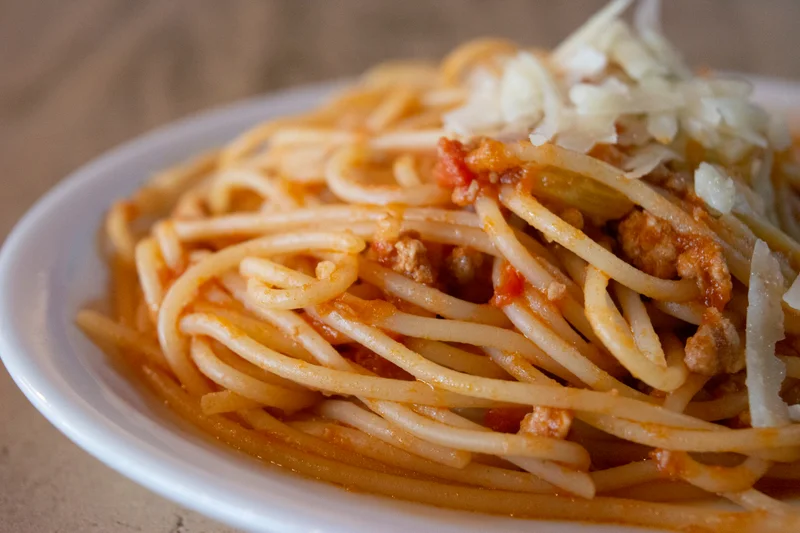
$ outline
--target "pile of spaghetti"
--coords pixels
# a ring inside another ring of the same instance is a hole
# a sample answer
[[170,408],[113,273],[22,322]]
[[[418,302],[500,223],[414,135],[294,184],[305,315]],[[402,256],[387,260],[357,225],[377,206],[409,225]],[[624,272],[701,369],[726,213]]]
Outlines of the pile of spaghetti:
[[[437,66],[406,62],[379,66],[330,102],[308,113],[261,124],[220,149],[157,175],[132,197],[112,206],[106,224],[113,278],[111,315],[84,310],[77,324],[176,411],[223,442],[268,462],[345,487],[444,507],[517,516],[626,523],[693,531],[799,531],[798,512],[775,496],[800,484],[800,283],[791,285],[800,269],[800,176],[787,127],[750,101],[748,83],[691,73],[658,29],[656,1],[641,1],[631,24],[621,18],[630,0],[615,0],[549,54],[496,39],[467,43]],[[681,503],[726,498],[741,507],[737,512]]]

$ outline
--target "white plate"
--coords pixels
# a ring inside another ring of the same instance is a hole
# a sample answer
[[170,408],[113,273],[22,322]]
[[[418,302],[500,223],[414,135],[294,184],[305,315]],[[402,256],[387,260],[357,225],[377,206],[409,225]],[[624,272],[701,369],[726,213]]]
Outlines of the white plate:
[[[50,192],[20,221],[0,253],[0,356],[14,380],[38,410],[73,441],[111,467],[161,495],[225,523],[251,531],[338,533],[365,533],[379,530],[389,533],[437,531],[443,533],[523,532],[560,533],[619,531],[619,527],[531,521],[445,510],[347,491],[266,466],[207,440],[130,384],[107,365],[104,355],[77,330],[73,323],[74,314],[85,302],[103,297],[108,272],[96,252],[96,236],[103,214],[113,200],[132,193],[151,173],[225,141],[263,119],[308,109],[332,90],[330,83],[257,98],[181,121],[122,146],[74,173]],[[800,108],[800,84],[759,79],[757,94],[780,109]]]

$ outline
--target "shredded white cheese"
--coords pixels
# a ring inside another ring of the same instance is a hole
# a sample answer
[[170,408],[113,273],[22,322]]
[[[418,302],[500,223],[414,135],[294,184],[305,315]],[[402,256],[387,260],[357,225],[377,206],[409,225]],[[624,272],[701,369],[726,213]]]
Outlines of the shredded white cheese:
[[695,194],[704,201],[708,206],[721,213],[726,214],[730,213],[734,206],[736,199],[736,187],[734,181],[716,166],[704,162],[699,165],[695,172]]
[[515,55],[495,58],[498,74],[481,73],[494,79],[470,84],[470,94],[464,107],[445,115],[444,128],[454,135],[520,139],[528,137],[535,146],[551,141],[572,150],[588,152],[595,144],[617,142],[614,125],[639,123],[648,137],[637,144],[670,145],[687,136],[718,154],[724,163],[734,163],[754,147],[781,150],[789,146],[790,138],[786,124],[779,119],[771,119],[765,111],[751,102],[752,87],[744,81],[693,76],[671,44],[662,36],[658,18],[660,2],[656,0],[640,0],[632,26],[620,18],[633,0],[613,0],[569,37],[548,56],[522,51]]
[[633,0],[612,0],[608,5],[596,13],[571,35],[560,44],[552,53],[552,59],[556,64],[565,65],[579,50],[600,38],[607,33],[608,28],[618,19],[631,4]]
[[591,78],[599,74],[605,70],[608,64],[608,59],[606,55],[592,46],[585,46],[577,51],[572,57],[568,59],[564,66],[566,72],[568,72],[573,80],[577,81],[586,78]]
[[755,245],[751,266],[746,324],[746,378],[752,427],[778,427],[791,423],[788,407],[779,395],[782,383],[786,375],[785,365],[775,354],[775,344],[784,338],[784,317],[780,302],[784,289],[783,279],[778,261],[771,253],[767,244],[759,239]]
[[658,144],[651,144],[645,146],[637,151],[627,159],[622,168],[626,170],[625,177],[629,179],[636,179],[646,175],[653,171],[657,166],[666,161],[678,158],[676,153],[668,147]]
[[800,276],[798,276],[793,282],[791,286],[787,292],[783,296],[783,300],[787,305],[793,309],[800,311]]

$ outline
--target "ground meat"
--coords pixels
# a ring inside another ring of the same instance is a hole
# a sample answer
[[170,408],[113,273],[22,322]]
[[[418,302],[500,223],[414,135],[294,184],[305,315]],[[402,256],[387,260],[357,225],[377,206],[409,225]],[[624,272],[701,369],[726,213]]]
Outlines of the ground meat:
[[488,255],[468,247],[456,246],[446,252],[440,279],[442,283],[440,288],[449,294],[461,299],[476,303],[485,303],[493,296],[493,290],[491,277],[492,265],[492,258]]
[[431,284],[435,281],[435,277],[434,270],[428,258],[426,246],[420,240],[406,237],[403,237],[395,244],[396,256],[393,260],[392,268],[396,271],[402,273],[420,283]]
[[731,276],[720,246],[711,239],[693,239],[690,246],[678,257],[677,268],[678,273],[681,277],[696,280],[706,305],[721,310],[730,299],[733,287]]
[[484,416],[484,425],[495,431],[505,433],[517,433],[520,429],[520,425],[522,421],[532,410],[528,407],[523,407],[512,407],[492,408],[487,410]]
[[650,457],[654,462],[659,472],[666,477],[670,479],[680,479],[681,476],[686,474],[689,466],[685,453],[661,449],[655,449],[650,452]]
[[424,243],[418,239],[418,234],[411,232],[400,235],[396,240],[377,240],[372,243],[368,252],[368,257],[377,261],[383,265],[419,283],[432,285],[437,282],[439,267],[435,256]]
[[741,370],[744,366],[745,361],[744,350],[736,327],[715,308],[708,308],[704,314],[702,322],[695,335],[689,338],[686,343],[685,362],[688,368],[693,372],[704,375],[711,376],[718,374],[732,374]]
[[455,246],[444,262],[449,273],[459,284],[464,285],[474,282],[482,269],[488,261],[485,254],[467,247]]
[[732,291],[732,279],[720,246],[710,238],[691,235],[682,235],[675,231],[666,221],[659,219],[644,211],[633,211],[620,222],[618,228],[618,237],[623,253],[635,266],[654,276],[665,279],[673,279],[678,275],[683,278],[696,280],[706,306],[721,310],[730,299]]
[[545,292],[545,295],[549,301],[553,302],[557,302],[561,300],[565,297],[567,293],[565,285],[559,282],[551,281],[548,286]]
[[464,206],[472,205],[478,197],[481,191],[481,187],[478,181],[472,181],[467,187],[458,187],[454,188],[451,196],[451,200],[455,205]]
[[520,425],[520,432],[544,437],[560,439],[565,439],[570,431],[573,415],[571,411],[555,408],[535,406],[532,412],[525,416]]
[[676,263],[681,251],[679,236],[667,222],[657,218],[643,211],[633,211],[621,221],[618,227],[619,238],[623,253],[638,268],[650,274],[660,278],[669,279],[676,277],[677,273]]

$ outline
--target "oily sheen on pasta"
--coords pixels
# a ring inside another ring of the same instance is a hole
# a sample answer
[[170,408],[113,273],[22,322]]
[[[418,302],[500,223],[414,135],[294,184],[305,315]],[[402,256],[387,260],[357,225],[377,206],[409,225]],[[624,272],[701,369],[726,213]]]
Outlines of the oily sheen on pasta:
[[[155,175],[140,191],[110,207],[105,226],[112,279],[108,312],[80,311],[76,322],[134,379],[141,380],[170,407],[218,440],[263,460],[344,487],[450,508],[523,517],[622,523],[689,531],[799,531],[799,512],[779,498],[800,485],[800,284],[793,283],[800,268],[800,172],[788,127],[752,102],[748,83],[690,71],[658,29],[658,2],[639,1],[630,23],[623,19],[629,0],[614,0],[550,53],[499,40],[467,42],[437,65],[403,62],[380,65],[318,109],[258,125],[221,148]],[[736,511],[686,503],[722,499],[736,504]]]

